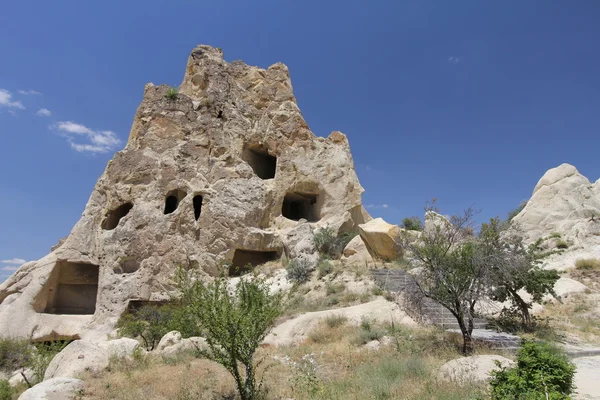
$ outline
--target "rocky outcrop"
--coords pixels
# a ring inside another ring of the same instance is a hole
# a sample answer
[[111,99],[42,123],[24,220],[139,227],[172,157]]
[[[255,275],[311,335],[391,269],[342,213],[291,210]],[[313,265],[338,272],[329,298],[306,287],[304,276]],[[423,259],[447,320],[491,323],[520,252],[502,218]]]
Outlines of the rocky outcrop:
[[371,265],[374,261],[366,246],[366,245],[360,236],[355,236],[346,246],[343,251],[343,254],[341,260],[346,264],[350,264]]
[[64,400],[77,398],[78,392],[83,390],[84,382],[78,379],[60,377],[47,380],[38,384],[27,390],[17,399],[22,400]]
[[78,340],[72,342],[53,358],[47,368],[44,376],[44,380],[60,377],[79,378],[84,372],[100,372],[107,368],[109,364],[109,358],[106,350],[93,343],[82,340]]
[[376,258],[384,260],[393,260],[399,257],[399,248],[397,242],[400,233],[400,229],[397,225],[393,225],[386,222],[381,218],[376,218],[364,224],[359,225],[360,236],[366,245],[371,255]]
[[172,277],[178,266],[202,271],[206,278],[220,273],[223,263],[232,263],[231,273],[243,273],[250,266],[274,259],[300,257],[317,260],[310,237],[315,228],[332,225],[338,232],[353,230],[370,218],[361,205],[362,188],[355,173],[348,140],[344,134],[335,131],[326,138],[317,137],[311,132],[296,103],[287,67],[279,62],[266,69],[246,65],[242,61],[226,62],[220,49],[199,45],[190,55],[179,94],[168,93],[168,86],[146,85],[143,100],[137,111],[126,148],[114,156],[95,186],[81,218],[67,238],[42,259],[24,265],[0,287],[0,335],[31,337],[38,340],[77,338],[101,339],[112,330],[120,314],[133,302],[159,301],[167,298],[174,288]]
[[563,164],[555,168],[548,170],[535,186],[531,197],[521,212],[513,219],[513,223],[523,234],[528,241],[533,241],[555,233],[561,234],[564,240],[571,241],[573,245],[581,244],[585,245],[588,239],[599,238],[595,241],[600,242],[600,180],[592,184],[587,178],[580,174],[574,166],[567,164]]

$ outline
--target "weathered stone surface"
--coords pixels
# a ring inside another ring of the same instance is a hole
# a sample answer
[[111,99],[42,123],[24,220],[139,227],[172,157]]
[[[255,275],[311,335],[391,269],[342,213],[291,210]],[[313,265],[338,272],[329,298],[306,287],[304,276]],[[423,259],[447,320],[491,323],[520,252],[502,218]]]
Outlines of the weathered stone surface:
[[122,338],[118,339],[112,340],[106,342],[102,342],[98,344],[101,349],[105,350],[109,358],[111,357],[124,358],[133,356],[134,352],[140,348],[140,344],[137,340],[129,338]]
[[370,253],[373,257],[385,260],[392,260],[397,258],[399,249],[396,241],[400,232],[400,228],[396,225],[389,224],[381,218],[377,218],[359,226],[360,235],[367,247]]
[[499,361],[502,367],[509,367],[514,365],[513,361],[498,355],[479,355],[477,356],[472,356],[455,359],[447,362],[441,366],[437,376],[439,380],[452,381],[459,383],[478,382],[484,382],[488,380],[490,372],[498,368],[494,361]]
[[581,245],[588,248],[590,239],[594,240],[594,244],[600,244],[600,213],[600,180],[593,184],[573,166],[568,164],[563,164],[555,168],[548,170],[536,185],[531,197],[524,208],[513,220],[514,225],[520,229],[529,241],[533,241],[555,232],[560,233],[565,240],[572,241],[573,245]]
[[218,266],[236,259],[236,251],[246,250],[238,259],[246,261],[299,256],[315,261],[317,256],[309,235],[318,227],[331,226],[344,231],[353,230],[370,218],[361,205],[362,188],[355,173],[348,140],[344,134],[335,131],[327,138],[316,137],[309,129],[296,103],[287,67],[279,62],[266,69],[250,66],[238,61],[226,63],[220,50],[207,46],[199,46],[191,52],[179,94],[173,98],[166,98],[167,86],[146,85],[143,100],[137,111],[126,148],[114,156],[95,186],[81,218],[68,237],[42,259],[24,265],[0,287],[0,335],[29,337],[45,340],[64,338],[105,339],[130,300],[157,301],[167,298],[174,287],[172,277],[178,265],[200,270],[207,276],[219,274]]
[[109,364],[108,352],[95,344],[84,340],[78,340],[72,342],[53,358],[45,372],[44,380],[59,377],[77,378],[87,371],[94,372],[99,372],[107,368]]
[[343,252],[342,261],[347,264],[369,264],[373,263],[373,259],[360,235],[358,235],[351,240],[345,248]]
[[56,377],[42,382],[25,391],[18,399],[21,400],[65,400],[75,398],[77,392],[83,389],[83,381],[72,378]]
[[204,338],[198,337],[182,338],[180,332],[176,331],[171,331],[163,336],[156,348],[156,352],[165,356],[171,356],[182,352],[189,351],[203,350],[208,348],[208,344]]

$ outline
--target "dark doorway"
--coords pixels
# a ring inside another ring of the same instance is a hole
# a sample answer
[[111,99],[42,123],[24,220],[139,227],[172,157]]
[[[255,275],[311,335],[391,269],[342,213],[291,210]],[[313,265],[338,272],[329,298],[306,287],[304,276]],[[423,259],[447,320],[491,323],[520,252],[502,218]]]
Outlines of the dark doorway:
[[317,222],[320,218],[320,211],[318,205],[318,197],[316,194],[288,193],[284,199],[282,207],[282,215],[289,219],[297,221],[301,219],[305,219],[310,222]]
[[133,203],[125,203],[117,208],[108,212],[102,224],[102,229],[107,230],[111,230],[115,229],[118,225],[121,219],[126,216],[133,207]]
[[176,211],[181,200],[185,197],[187,193],[182,190],[173,190],[168,192],[165,201],[164,214],[170,214]]
[[193,197],[194,216],[196,221],[198,220],[201,214],[201,213],[203,198],[201,195],[197,195]]
[[236,249],[234,255],[229,271],[229,276],[239,276],[251,271],[255,267],[270,261],[277,260],[280,254],[276,251],[259,251]]
[[38,298],[37,304],[45,304],[43,312],[53,314],[94,314],[96,308],[96,304],[98,288],[99,266],[91,264],[65,261],[58,261],[46,284],[46,287],[39,293],[43,298]]
[[275,178],[277,158],[269,154],[265,148],[244,148],[242,155],[242,159],[250,165],[257,176],[263,180]]

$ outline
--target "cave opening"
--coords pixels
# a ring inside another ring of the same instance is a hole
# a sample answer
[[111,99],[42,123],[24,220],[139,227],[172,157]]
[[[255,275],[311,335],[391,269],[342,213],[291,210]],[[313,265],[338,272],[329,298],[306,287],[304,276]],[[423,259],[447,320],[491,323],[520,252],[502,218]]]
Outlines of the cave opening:
[[133,203],[129,202],[119,206],[115,209],[111,210],[107,213],[105,218],[102,224],[102,229],[107,230],[111,230],[115,229],[118,225],[121,219],[126,216],[133,207]]
[[269,154],[266,148],[255,148],[247,147],[243,149],[242,158],[245,162],[249,164],[257,176],[263,180],[272,179],[275,177],[277,161],[276,157]]
[[249,272],[255,267],[270,261],[278,260],[279,256],[279,251],[260,251],[252,250],[236,249],[229,269],[229,276],[239,276]]
[[164,215],[170,214],[176,211],[182,199],[186,196],[186,192],[182,190],[176,189],[168,192],[165,200]]
[[297,221],[301,219],[305,219],[310,222],[317,222],[320,218],[320,209],[318,201],[318,195],[314,194],[293,192],[286,194],[282,206],[282,215],[286,218]]
[[193,199],[194,216],[196,221],[198,220],[201,214],[202,204],[203,200],[203,196],[201,195],[195,195]]

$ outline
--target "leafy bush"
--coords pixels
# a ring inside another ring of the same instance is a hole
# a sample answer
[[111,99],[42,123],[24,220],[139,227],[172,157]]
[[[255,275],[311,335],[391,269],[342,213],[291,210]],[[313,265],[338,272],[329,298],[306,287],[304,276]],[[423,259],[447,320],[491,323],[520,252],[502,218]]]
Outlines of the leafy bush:
[[490,383],[492,400],[533,400],[541,399],[564,400],[569,399],[574,389],[574,380],[575,366],[569,362],[565,355],[557,349],[545,343],[536,343],[532,341],[524,341],[518,353],[516,366],[509,368],[504,368],[491,372],[491,378]]
[[575,266],[577,270],[600,270],[600,260],[598,259],[579,259],[577,260],[576,261]]
[[562,249],[566,249],[570,246],[569,245],[565,240],[559,239],[556,243],[556,248]]
[[34,384],[40,382],[44,379],[45,372],[52,359],[68,345],[71,341],[55,341],[51,342],[40,342],[34,344],[34,349],[31,353],[31,355],[25,366],[29,368],[33,371],[34,382],[29,383]]
[[344,325],[347,321],[348,320],[346,316],[338,314],[337,314],[326,317],[326,321],[327,325],[331,328],[335,328]]
[[407,217],[402,220],[401,225],[403,228],[407,230],[420,231],[424,228],[422,222],[419,217],[414,216],[412,217]]
[[[221,278],[207,284],[199,280],[182,287],[183,302],[202,330],[202,336],[206,338],[209,350],[201,351],[201,354],[225,367],[235,379],[238,392],[242,400],[252,400],[257,398],[261,391],[262,381],[257,385],[256,378],[256,370],[257,366],[254,362],[254,353],[273,326],[282,311],[282,294],[271,295],[269,287],[263,279],[255,277],[251,280],[242,278],[234,290],[230,290],[227,279]],[[243,366],[244,373],[239,369]]]
[[177,98],[179,89],[177,86],[170,86],[165,95],[165,97],[172,100]]
[[14,392],[13,388],[10,386],[7,380],[2,379],[1,381],[0,379],[0,400],[12,400],[12,395],[13,397]]
[[26,365],[31,357],[32,347],[28,340],[13,338],[0,338],[0,370],[10,373]]
[[199,329],[182,303],[172,303],[164,305],[147,305],[142,307],[138,310],[124,313],[118,321],[117,326],[120,335],[133,338],[141,337],[147,350],[153,350],[163,336],[167,333],[174,330],[179,331],[183,337],[199,336]]
[[357,234],[356,232],[344,232],[337,237],[333,228],[327,227],[319,230],[314,234],[314,240],[316,248],[323,257],[332,259],[336,259],[340,257],[344,249],[347,245]]
[[309,281],[311,277],[312,271],[309,261],[305,259],[296,258],[291,260],[288,264],[286,268],[287,272],[287,279],[297,284],[301,284]]
[[380,339],[384,336],[386,332],[382,329],[373,326],[373,321],[367,318],[362,318],[361,320],[360,329],[355,336],[354,343],[358,345],[363,345],[368,343],[371,341]]
[[317,266],[318,274],[318,278],[320,279],[328,275],[333,272],[334,268],[331,262],[327,260],[320,260]]

